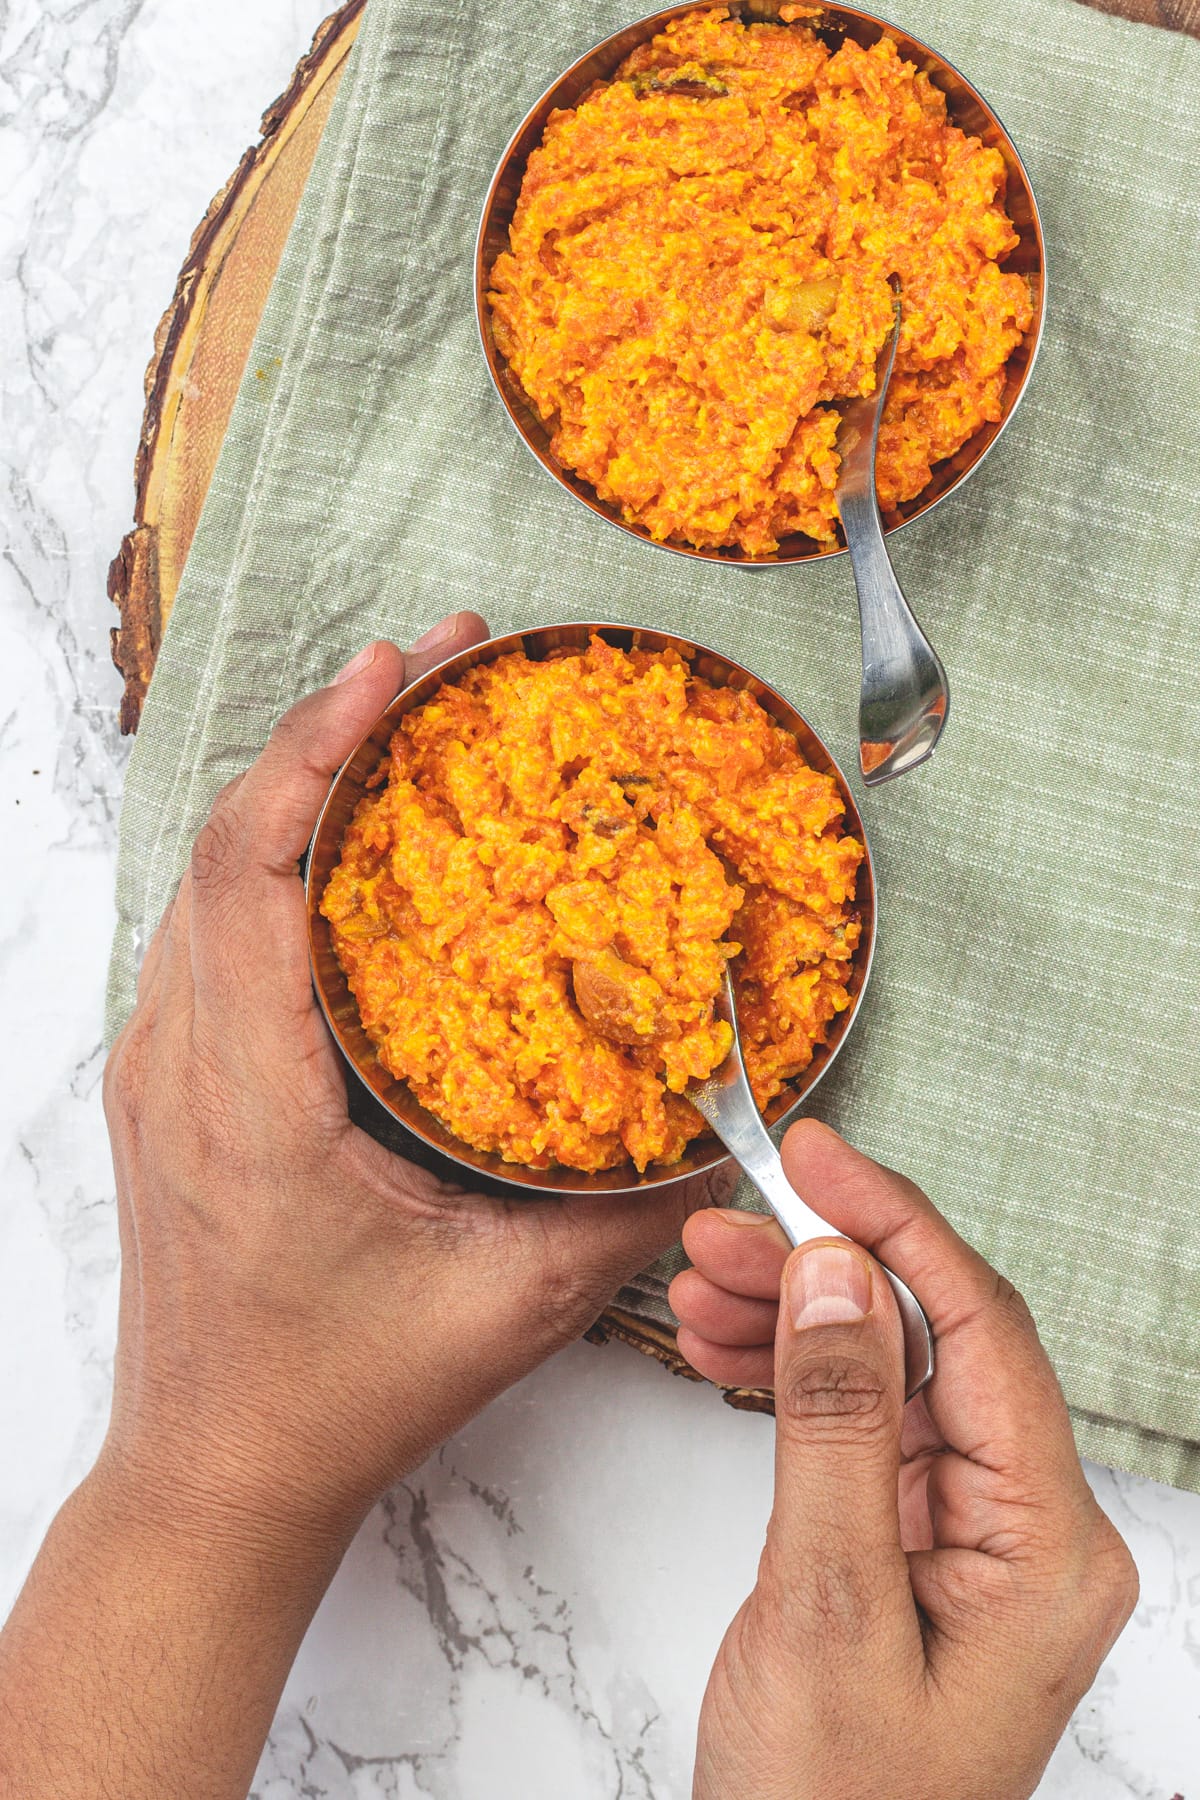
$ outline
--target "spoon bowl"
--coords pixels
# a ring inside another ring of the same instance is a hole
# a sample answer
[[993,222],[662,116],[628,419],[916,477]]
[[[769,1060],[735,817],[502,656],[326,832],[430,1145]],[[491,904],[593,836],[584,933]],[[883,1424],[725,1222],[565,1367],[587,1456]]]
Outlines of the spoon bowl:
[[945,670],[907,602],[890,561],[876,494],[875,466],[879,424],[884,408],[900,331],[902,305],[895,282],[894,323],[877,356],[875,385],[872,394],[838,402],[841,415],[837,444],[841,464],[836,496],[854,574],[860,615],[862,658],[859,722],[860,770],[867,785],[878,785],[916,767],[934,752],[949,713],[949,689]]

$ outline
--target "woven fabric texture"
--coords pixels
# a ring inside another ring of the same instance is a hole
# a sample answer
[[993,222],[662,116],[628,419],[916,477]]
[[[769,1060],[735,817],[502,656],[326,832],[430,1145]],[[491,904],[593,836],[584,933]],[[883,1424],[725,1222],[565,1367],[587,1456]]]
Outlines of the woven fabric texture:
[[[1200,450],[1200,257],[1195,226],[1195,169],[1200,166],[1200,43],[1091,13],[1070,0],[896,1],[896,21],[949,56],[992,100],[1020,146],[1044,211],[1052,294],[1040,364],[1013,426],[966,488],[891,541],[898,572],[949,668],[955,707],[943,746],[927,769],[861,798],[881,883],[878,963],[859,1023],[814,1107],[861,1147],[918,1178],[957,1226],[1025,1291],[1064,1383],[1084,1453],[1200,1490],[1200,1236],[1195,1217],[1200,1059],[1199,813],[1192,778],[1200,718],[1200,535],[1195,502]],[[593,518],[534,465],[492,393],[476,340],[471,283],[474,228],[489,176],[515,122],[560,69],[631,15],[621,0],[514,0],[499,13],[477,0],[371,0],[248,365],[154,678],[131,764],[123,817],[109,1023],[115,1031],[131,1008],[138,950],[168,899],[214,793],[258,752],[276,716],[374,634],[410,640],[448,609],[477,607],[499,631],[569,618],[606,617],[674,629],[731,653],[787,693],[846,762],[856,738],[857,624],[849,563],[749,572],[665,556]]]

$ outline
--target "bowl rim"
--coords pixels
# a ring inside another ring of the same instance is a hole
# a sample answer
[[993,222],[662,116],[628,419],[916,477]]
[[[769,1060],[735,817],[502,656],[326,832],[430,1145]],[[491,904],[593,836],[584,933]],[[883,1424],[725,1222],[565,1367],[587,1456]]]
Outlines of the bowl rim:
[[[676,0],[675,4],[640,16],[593,43],[550,83],[527,110],[503,149],[486,191],[474,246],[474,299],[477,336],[491,383],[526,453],[576,501],[594,515],[648,547],[693,560],[746,571],[820,565],[848,553],[846,544],[801,555],[754,558],[724,555],[717,548],[700,548],[650,537],[648,533],[616,516],[584,480],[588,493],[578,491],[561,468],[538,451],[515,412],[497,372],[497,364],[504,362],[491,337],[485,300],[489,283],[484,268],[485,245],[494,203],[508,164],[528,128],[562,85],[596,54],[626,34],[645,30],[647,37],[671,20],[705,8],[705,0]],[[1050,290],[1046,243],[1039,204],[1027,167],[1005,122],[979,89],[941,51],[882,14],[835,0],[821,0],[820,15],[848,15],[907,41],[945,69],[969,92],[1002,136],[1027,195],[1038,254],[1036,316],[1028,338],[1028,356],[1020,383],[997,429],[967,467],[929,501],[901,519],[880,522],[888,537],[932,513],[942,502],[962,489],[1004,434],[1028,390],[1042,344]],[[723,0],[738,16],[748,0]],[[821,19],[793,21],[817,29]]]
[[[684,1157],[682,1165],[654,1165],[638,1176],[631,1162],[606,1171],[579,1171],[554,1163],[548,1171],[502,1161],[495,1153],[475,1151],[423,1108],[404,1082],[384,1071],[372,1052],[361,1060],[348,1045],[321,970],[322,952],[329,958],[328,927],[318,908],[328,876],[322,872],[331,817],[347,777],[369,750],[374,767],[397,721],[465,670],[534,644],[544,656],[560,646],[549,640],[567,633],[583,648],[591,635],[660,640],[647,648],[677,647],[692,657],[725,666],[737,684],[770,701],[770,716],[796,736],[807,761],[812,747],[837,785],[845,807],[844,828],[864,844],[855,897],[866,927],[853,963],[855,985],[849,1006],[837,1018],[836,1038],[816,1063],[793,1078],[764,1114],[771,1126],[790,1120],[834,1064],[860,1012],[874,961],[878,935],[878,889],[871,846],[858,803],[841,767],[803,714],[788,698],[729,654],[663,628],[610,621],[573,621],[498,634],[444,660],[401,688],[337,770],[320,809],[305,858],[304,889],[310,972],[318,1004],[341,1058],[367,1092],[401,1128],[471,1179],[531,1197],[605,1192],[616,1197],[661,1190],[708,1173],[732,1160],[722,1144],[708,1131],[691,1142],[705,1151]],[[388,1096],[399,1089],[408,1093],[410,1111],[401,1112]],[[345,825],[338,830],[338,852]]]

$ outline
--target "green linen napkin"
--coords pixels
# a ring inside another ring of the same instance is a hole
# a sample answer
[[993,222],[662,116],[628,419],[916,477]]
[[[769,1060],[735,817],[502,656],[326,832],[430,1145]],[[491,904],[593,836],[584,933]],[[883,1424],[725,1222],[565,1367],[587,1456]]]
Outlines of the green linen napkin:
[[[1084,1453],[1200,1491],[1200,1235],[1193,1218],[1200,1055],[1196,890],[1200,819],[1192,781],[1198,733],[1200,527],[1195,517],[1200,313],[1194,172],[1200,165],[1200,43],[1094,14],[1069,0],[895,0],[898,21],[958,63],[995,103],[1020,145],[1045,212],[1052,298],[1040,365],[1015,423],[967,489],[891,541],[897,569],[950,670],[955,710],[934,764],[860,800],[879,867],[882,927],[871,993],[815,1108],[865,1149],[919,1179],[957,1226],[1025,1291],[1064,1383]],[[848,765],[855,740],[858,644],[851,574],[845,559],[817,568],[748,572],[669,557],[594,520],[539,469],[515,437],[484,372],[472,314],[472,243],[482,195],[509,132],[544,86],[584,49],[637,11],[627,0],[512,0],[500,11],[477,0],[371,0],[249,362],[164,645],[130,766],[122,828],[109,1026],[119,1028],[132,1003],[137,947],[159,916],[216,789],[257,753],[276,715],[377,633],[410,640],[448,609],[479,607],[498,631],[588,615],[648,623],[689,634],[745,661],[795,700]]]

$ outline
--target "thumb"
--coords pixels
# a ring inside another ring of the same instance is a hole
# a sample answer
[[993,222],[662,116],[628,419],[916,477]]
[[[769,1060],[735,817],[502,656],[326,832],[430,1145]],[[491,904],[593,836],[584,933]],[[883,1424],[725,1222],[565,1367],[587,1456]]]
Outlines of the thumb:
[[238,845],[251,869],[290,873],[306,845],[336,770],[404,685],[487,635],[486,623],[477,614],[461,611],[442,620],[403,655],[392,642],[376,639],[335,675],[329,685],[303,698],[279,720],[261,753],[246,773],[236,792],[236,816],[244,825],[243,841]]
[[404,684],[487,634],[484,622],[474,613],[457,613],[426,634],[405,657],[386,639],[370,644],[327,685],[299,701],[279,720],[254,764],[219,797],[193,848],[190,872],[191,958],[199,1007],[212,1006],[216,1017],[249,1017],[276,1034],[312,1012],[302,893],[296,865],[308,842],[335,772]]
[[865,1251],[843,1239],[813,1241],[794,1251],[784,1268],[776,1343],[776,1454],[774,1506],[764,1563],[788,1598],[787,1612],[832,1647],[840,1639],[861,1653],[866,1637],[887,1618],[919,1633],[900,1536],[898,1486],[904,1379],[901,1324],[886,1277]]

